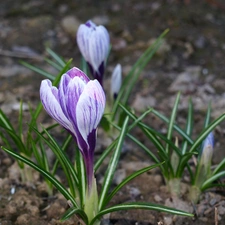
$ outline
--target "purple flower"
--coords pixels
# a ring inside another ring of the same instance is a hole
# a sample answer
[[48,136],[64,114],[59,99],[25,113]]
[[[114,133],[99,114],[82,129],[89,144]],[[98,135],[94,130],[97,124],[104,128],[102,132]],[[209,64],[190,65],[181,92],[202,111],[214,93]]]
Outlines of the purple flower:
[[90,20],[86,22],[87,23],[79,26],[77,34],[77,43],[82,55],[88,64],[91,72],[94,78],[98,80],[100,83],[102,85],[105,66],[110,46],[110,41],[109,34],[105,27],[100,25],[101,26],[97,26]]
[[102,87],[97,80],[90,81],[86,74],[77,68],[74,67],[65,73],[62,77],[58,88],[52,86],[51,80],[43,80],[40,89],[40,97],[43,105],[48,114],[72,134],[83,156],[85,162],[89,187],[91,186],[91,182],[93,175],[93,163],[94,151],[96,143],[96,130],[99,123],[104,112],[105,104],[105,94]]

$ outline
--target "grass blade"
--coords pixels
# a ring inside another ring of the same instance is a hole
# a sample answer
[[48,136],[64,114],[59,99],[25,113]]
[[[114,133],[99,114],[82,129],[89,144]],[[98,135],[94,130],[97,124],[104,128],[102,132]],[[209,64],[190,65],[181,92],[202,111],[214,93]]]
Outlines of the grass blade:
[[104,205],[105,200],[114,175],[119,159],[121,151],[123,144],[123,142],[127,132],[127,129],[129,118],[128,116],[125,120],[119,136],[117,145],[114,153],[111,159],[107,170],[106,173],[100,196],[99,199],[99,210],[101,210]]
[[54,177],[51,174],[40,167],[33,162],[24,157],[19,154],[14,152],[13,150],[7,149],[3,147],[1,147],[2,149],[10,155],[18,160],[19,160],[28,165],[34,169],[39,172],[54,185],[57,189],[66,199],[71,201],[74,206],[74,207],[78,208],[78,204],[77,203],[73,197],[61,183]]
[[46,50],[53,59],[55,59],[55,62],[56,60],[59,64],[60,65],[62,66],[60,67],[65,67],[66,64],[64,60],[57,54],[52,50],[49,48],[46,49]]
[[114,120],[116,115],[117,109],[118,111],[118,106],[119,102],[124,103],[122,104],[126,105],[131,92],[140,74],[148,63],[156,51],[157,51],[161,44],[162,38],[167,34],[169,30],[167,29],[159,36],[153,45],[150,46],[142,55],[137,61],[132,68],[130,72],[126,77],[124,80],[118,96],[117,97],[116,101],[114,103],[112,111],[113,112],[113,116],[112,120]]
[[[178,94],[175,101],[171,115],[169,122],[168,132],[167,133],[167,138],[170,142],[172,138],[172,134],[175,120],[178,108],[178,106],[180,98],[180,93],[178,93]],[[166,147],[165,149],[167,154],[169,154],[169,146],[167,142]]]
[[104,215],[113,212],[123,210],[141,209],[146,210],[153,210],[167,213],[171,214],[175,214],[181,216],[188,216],[193,217],[194,215],[190,213],[179,210],[172,208],[164,206],[158,205],[159,204],[148,203],[137,202],[133,203],[129,203],[113,206],[104,210],[101,210],[91,222],[90,225],[93,225],[96,220],[100,218]]
[[[190,137],[192,133],[193,127],[193,107],[192,100],[189,100],[188,113],[187,121],[186,125],[186,129],[185,130],[186,134]],[[182,155],[184,155],[186,153],[188,145],[188,141],[186,140],[183,141],[182,151]]]
[[55,79],[55,76],[44,70],[30,64],[23,61],[19,62],[24,66],[33,71],[43,76],[48,79],[53,80]]
[[105,202],[105,205],[109,204],[108,203],[119,190],[123,187],[129,182],[133,179],[142,174],[150,170],[159,166],[161,164],[154,164],[156,165],[149,166],[141,169],[133,173],[127,177],[115,188],[113,190],[107,198]]
[[212,183],[220,178],[225,176],[225,171],[221,171],[223,172],[220,172],[212,176],[204,182],[201,188],[202,192],[203,191],[208,188],[209,188],[210,185],[212,185]]

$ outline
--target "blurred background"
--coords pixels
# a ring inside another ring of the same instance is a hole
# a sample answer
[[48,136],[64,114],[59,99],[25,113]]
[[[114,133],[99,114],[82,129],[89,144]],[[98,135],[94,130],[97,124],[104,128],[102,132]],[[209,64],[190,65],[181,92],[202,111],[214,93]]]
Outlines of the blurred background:
[[[63,1],[57,0],[16,0],[0,1],[0,107],[5,113],[9,114],[16,123],[18,118],[13,115],[18,113],[20,99],[24,100],[24,110],[28,109],[28,104],[35,107],[39,99],[39,88],[42,77],[21,65],[19,61],[25,61],[53,73],[57,73],[43,59],[48,56],[46,49],[47,46],[67,60],[73,58],[72,66],[80,67],[80,54],[76,42],[76,32],[80,24],[90,19],[98,25],[104,25],[109,31],[112,45],[105,76],[105,87],[109,84],[112,71],[116,64],[121,63],[124,77],[133,64],[149,45],[166,29],[170,29],[161,47],[142,74],[130,100],[130,104],[135,110],[140,112],[151,106],[166,114],[170,112],[177,92],[181,91],[180,117],[178,122],[182,123],[185,117],[189,97],[192,97],[195,108],[195,124],[202,124],[208,103],[212,100],[212,115],[214,119],[223,113],[225,108],[225,96],[224,92],[225,82],[225,2],[221,0],[200,0],[196,1],[188,0],[132,0],[128,1],[118,0],[95,1],[87,0],[67,0]],[[217,139],[222,139],[225,131],[223,127],[218,127]],[[218,150],[217,156],[220,161],[223,151]],[[217,146],[221,150],[221,145],[218,141]]]

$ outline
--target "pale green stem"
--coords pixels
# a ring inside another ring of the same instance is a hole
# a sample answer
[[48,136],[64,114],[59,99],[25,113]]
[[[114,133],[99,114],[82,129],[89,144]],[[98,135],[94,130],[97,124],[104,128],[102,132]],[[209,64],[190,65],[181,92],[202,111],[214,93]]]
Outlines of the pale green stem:
[[[84,210],[88,218],[88,224],[90,224],[90,223],[95,216],[97,215],[98,211],[98,196],[96,184],[96,180],[93,175],[93,177],[92,184],[90,189],[87,188],[85,202]],[[96,221],[94,225],[96,225],[100,224],[100,221]]]

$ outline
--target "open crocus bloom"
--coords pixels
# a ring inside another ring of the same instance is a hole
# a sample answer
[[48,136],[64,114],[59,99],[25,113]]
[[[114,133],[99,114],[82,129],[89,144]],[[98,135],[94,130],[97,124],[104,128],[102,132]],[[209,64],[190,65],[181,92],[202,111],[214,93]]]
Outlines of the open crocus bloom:
[[80,50],[85,60],[88,64],[91,72],[94,78],[98,80],[102,86],[103,77],[105,68],[105,66],[109,51],[110,43],[109,33],[108,32],[104,26],[97,26],[90,20],[83,24],[78,28],[77,37],[77,43]]
[[89,187],[93,176],[93,159],[96,142],[96,130],[99,123],[104,112],[105,104],[105,94],[102,87],[97,80],[90,81],[87,75],[77,68],[74,67],[65,73],[62,77],[58,88],[52,86],[51,80],[43,80],[40,89],[40,97],[43,105],[48,114],[66,129],[70,132],[76,141],[85,161],[88,180]]

